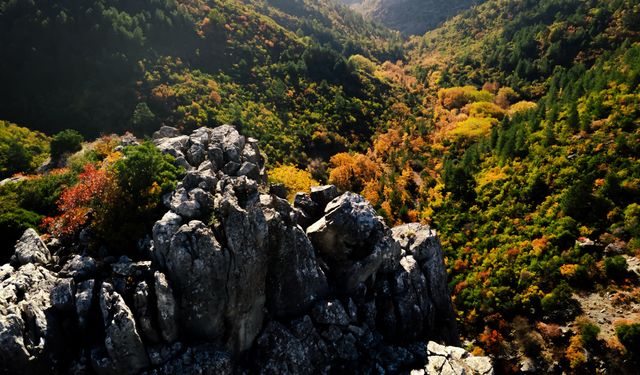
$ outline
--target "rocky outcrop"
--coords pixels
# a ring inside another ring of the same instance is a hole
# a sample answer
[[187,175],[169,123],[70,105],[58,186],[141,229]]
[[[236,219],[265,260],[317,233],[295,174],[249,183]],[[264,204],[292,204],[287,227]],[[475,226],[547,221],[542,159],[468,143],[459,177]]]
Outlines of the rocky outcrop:
[[[28,263],[16,269],[8,265],[2,266],[0,286],[0,362],[1,366],[0,373],[10,374],[15,373],[33,373],[46,372],[50,364],[60,353],[61,348],[57,347],[56,335],[60,327],[56,318],[50,295],[56,285],[56,276],[51,272],[37,264]],[[32,242],[33,246],[38,246],[36,242]],[[38,249],[27,249],[32,252]]]
[[14,262],[20,265],[31,263],[45,265],[51,261],[51,255],[47,247],[40,238],[35,230],[29,227],[24,233],[18,241],[15,247],[15,253],[13,257]]
[[[314,187],[309,194],[298,194],[293,207],[267,187],[264,160],[255,140],[242,137],[232,126],[198,129],[190,135],[181,135],[176,129],[164,127],[153,135],[158,148],[176,157],[176,163],[185,167],[185,177],[164,201],[168,211],[156,222],[151,233],[152,243],[137,259],[76,255],[53,258],[34,232],[26,232],[16,248],[16,269],[7,264],[0,269],[0,357],[4,371],[117,374],[149,373],[228,374],[236,372],[300,374],[372,371],[394,373],[430,366],[427,340],[435,340],[448,344],[457,342],[442,253],[435,233],[426,226],[411,225],[390,229],[363,197],[352,193],[339,194],[334,186]],[[464,365],[473,366],[473,357],[464,357]]]
[[392,229],[392,236],[399,244],[403,252],[407,256],[402,264],[404,269],[414,270],[419,269],[419,274],[424,275],[424,280],[416,280],[413,287],[425,288],[416,294],[426,299],[432,311],[427,314],[430,326],[435,337],[447,343],[457,343],[455,320],[450,297],[447,286],[447,277],[443,253],[436,232],[427,226],[416,223],[412,223],[399,226]]
[[424,369],[415,370],[411,372],[412,375],[433,374],[458,374],[481,375],[493,375],[494,372],[491,361],[488,357],[477,357],[458,347],[446,346],[441,345],[434,342],[429,342],[427,346],[428,362]]

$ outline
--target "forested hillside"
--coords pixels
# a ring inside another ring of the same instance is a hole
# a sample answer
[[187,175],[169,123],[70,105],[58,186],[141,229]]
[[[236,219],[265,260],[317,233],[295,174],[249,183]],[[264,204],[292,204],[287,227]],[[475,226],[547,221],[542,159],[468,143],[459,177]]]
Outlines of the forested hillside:
[[[170,123],[186,129],[229,122],[244,127],[249,134],[273,137],[267,143],[280,154],[273,157],[281,161],[285,156],[302,163],[304,153],[321,153],[324,142],[338,148],[355,147],[369,139],[383,111],[385,84],[378,79],[358,73],[356,62],[346,61],[350,56],[360,54],[375,61],[393,60],[402,56],[400,39],[397,35],[366,22],[358,15],[337,4],[306,1],[247,2],[225,1],[148,1],[134,5],[127,2],[106,0],[91,2],[5,2],[0,11],[0,46],[3,57],[0,67],[2,85],[0,110],[6,119],[50,134],[66,128],[73,128],[86,135],[128,130],[140,135],[149,134],[163,123]],[[309,130],[309,121],[323,124],[320,129]]]
[[167,124],[187,133],[198,128],[230,124],[260,142],[272,184],[282,184],[289,198],[315,184],[328,183],[363,194],[389,225],[421,221],[440,232],[460,333],[469,352],[492,355],[499,373],[636,373],[640,351],[640,2],[633,0],[489,0],[463,11],[434,30],[407,39],[330,0],[200,1],[147,0],[134,3],[114,0],[35,2],[8,1],[0,5],[0,55],[0,132],[0,178],[14,177],[0,186],[0,235],[11,240],[2,244],[0,258],[7,259],[15,241],[28,226],[99,253],[106,241],[126,255],[162,212],[162,197],[183,175],[174,158],[161,154],[150,144],[109,134],[129,131],[142,139]]
[[444,22],[457,14],[482,2],[484,0],[449,0],[449,1],[437,0],[342,0],[345,4],[349,4],[351,8],[371,19],[377,21],[391,29],[400,31],[406,35],[420,35],[439,26]]
[[[411,62],[403,71],[416,79],[407,86],[424,99],[419,107],[399,107],[395,123],[375,138],[367,154],[342,154],[332,157],[330,182],[362,191],[390,222],[427,221],[440,230],[445,245],[454,300],[468,337],[476,337],[478,346],[504,362],[504,371],[514,371],[533,362],[538,371],[553,372],[561,368],[579,372],[597,370],[602,359],[612,371],[631,371],[617,354],[622,348],[611,332],[639,318],[637,276],[627,270],[627,261],[635,264],[640,246],[637,214],[640,201],[639,139],[640,49],[637,18],[639,6],[635,1],[491,1],[461,14],[440,28],[409,41]],[[582,301],[593,295],[610,296],[615,314],[598,319]],[[576,336],[559,333],[569,325]]]

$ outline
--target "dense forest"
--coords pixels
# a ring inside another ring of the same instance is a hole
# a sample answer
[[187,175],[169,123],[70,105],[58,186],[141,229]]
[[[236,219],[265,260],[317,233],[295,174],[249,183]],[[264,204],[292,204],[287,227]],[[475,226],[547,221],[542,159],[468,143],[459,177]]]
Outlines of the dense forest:
[[363,194],[389,224],[420,221],[437,229],[445,251],[449,280],[462,338],[470,351],[492,355],[501,374],[529,370],[545,373],[633,373],[640,359],[640,16],[640,2],[631,0],[487,0],[420,36],[405,38],[330,0],[181,0],[55,2],[14,0],[0,6],[0,126],[0,193],[0,259],[7,260],[17,239],[28,226],[89,251],[129,253],[162,212],[162,195],[174,186],[184,171],[144,139],[165,124],[187,131],[229,123],[258,140],[266,156],[271,183],[283,183],[290,196],[325,182]]

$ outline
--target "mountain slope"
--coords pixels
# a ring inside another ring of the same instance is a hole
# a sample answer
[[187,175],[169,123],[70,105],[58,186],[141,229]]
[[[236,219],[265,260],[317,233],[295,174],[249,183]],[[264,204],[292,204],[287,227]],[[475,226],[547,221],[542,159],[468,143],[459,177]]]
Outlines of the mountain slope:
[[[71,127],[91,136],[106,132],[130,130],[140,134],[149,134],[164,122],[190,129],[199,126],[232,122],[255,136],[261,136],[279,151],[271,160],[306,161],[306,154],[321,156],[325,151],[309,146],[314,131],[339,133],[341,138],[325,141],[340,149],[366,142],[382,112],[386,84],[375,77],[361,77],[346,59],[355,53],[375,60],[401,57],[401,42],[397,34],[370,23],[345,7],[333,3],[288,0],[275,2],[215,0],[209,1],[146,1],[135,5],[116,0],[100,0],[78,4],[72,1],[50,2],[5,2],[0,9],[0,52],[4,57],[0,63],[0,79],[5,83],[0,90],[0,112],[7,120],[49,133]],[[363,102],[368,108],[379,107],[375,112],[361,111]],[[337,113],[334,101],[337,96],[342,109]]]
[[358,0],[356,1],[345,1],[345,3],[350,5],[353,9],[361,13],[367,17],[380,23],[392,29],[400,31],[406,35],[420,35],[438,26],[446,20],[456,15],[462,11],[482,2],[484,0],[453,0],[449,1],[435,0]]
[[593,0],[493,0],[462,13],[436,30],[427,32],[424,36],[414,38],[411,43],[411,58],[414,64],[422,69],[426,77],[431,71],[441,70],[445,85],[483,84],[492,81],[518,88],[527,96],[538,97],[544,93],[546,80],[558,65],[567,68],[575,64],[583,64],[588,67],[604,52],[614,50],[626,40],[636,41],[640,34],[640,4],[632,0],[601,1]]

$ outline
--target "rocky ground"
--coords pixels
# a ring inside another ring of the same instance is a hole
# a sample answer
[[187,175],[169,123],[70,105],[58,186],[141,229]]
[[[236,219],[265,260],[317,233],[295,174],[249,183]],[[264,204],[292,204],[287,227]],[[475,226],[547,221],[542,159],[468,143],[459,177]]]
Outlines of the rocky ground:
[[308,194],[298,194],[292,207],[275,188],[268,190],[263,162],[256,140],[244,138],[230,125],[212,129],[202,128],[188,136],[166,126],[153,137],[158,148],[176,157],[176,162],[187,170],[184,179],[165,200],[168,212],[157,221],[139,253],[117,258],[106,256],[97,259],[82,251],[52,253],[34,230],[27,230],[18,243],[11,263],[0,266],[0,373],[147,374],[220,374],[243,373],[288,374],[333,373],[400,373],[418,369],[416,373],[492,374],[489,358],[472,356],[460,348],[437,345],[458,343],[440,243],[434,231],[418,223],[389,228],[364,198],[352,193],[339,194],[334,186],[316,187]]
[[[600,328],[600,337],[608,341],[616,337],[615,328],[616,322],[623,321],[636,321],[640,320],[640,286],[629,285],[624,288],[585,294],[577,294],[573,297],[579,302],[582,315],[590,320]],[[623,255],[626,259],[630,275],[640,275],[640,259],[627,255]]]

